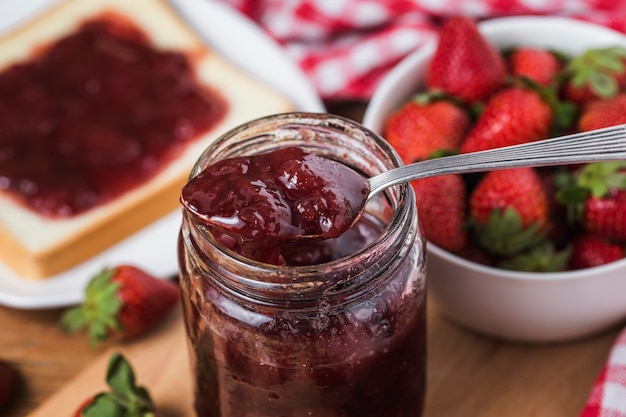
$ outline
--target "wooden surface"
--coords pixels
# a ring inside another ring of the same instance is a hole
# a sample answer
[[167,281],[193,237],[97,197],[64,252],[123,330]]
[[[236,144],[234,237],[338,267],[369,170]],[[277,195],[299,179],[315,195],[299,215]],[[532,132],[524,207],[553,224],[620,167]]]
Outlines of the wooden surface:
[[191,374],[181,310],[177,308],[160,326],[145,337],[121,346],[111,346],[95,360],[36,408],[28,417],[73,416],[80,401],[76,398],[89,398],[96,392],[108,389],[103,379],[110,359],[114,351],[121,353],[132,365],[136,375],[137,383],[148,388],[157,408],[161,415],[175,417],[193,417],[192,401],[193,397]]
[[[555,345],[525,345],[503,342],[469,332],[442,318],[433,302],[429,304],[427,379],[427,402],[424,417],[576,417],[580,410],[617,334],[619,328],[579,342]],[[97,349],[90,348],[82,337],[62,334],[55,325],[60,311],[29,312],[0,308],[0,321],[3,325],[0,343],[0,355],[18,367],[25,377],[25,384],[10,408],[0,413],[3,417],[41,417],[70,415],[81,400],[103,388],[106,365],[113,350],[121,351],[133,365],[139,383],[147,386],[166,417],[193,417],[191,410],[191,385],[182,319],[178,310],[153,332],[131,343],[103,346]]]
[[[427,402],[424,417],[577,417],[620,329],[615,329],[582,341],[553,345],[524,345],[504,342],[474,334],[448,321],[439,314],[436,305],[430,302],[428,323]],[[10,407],[0,411],[1,417],[16,417],[63,416],[81,402],[83,395],[96,392],[102,387],[106,363],[113,348],[127,353],[135,369],[139,383],[146,385],[153,393],[157,404],[164,404],[165,417],[186,417],[190,408],[190,392],[183,333],[179,313],[175,313],[155,331],[132,343],[109,345],[91,349],[82,335],[69,336],[61,332],[57,325],[61,310],[29,311],[0,307],[0,357],[18,368],[23,376],[23,384]],[[346,115],[359,120],[363,106],[342,105],[328,108],[333,112]]]

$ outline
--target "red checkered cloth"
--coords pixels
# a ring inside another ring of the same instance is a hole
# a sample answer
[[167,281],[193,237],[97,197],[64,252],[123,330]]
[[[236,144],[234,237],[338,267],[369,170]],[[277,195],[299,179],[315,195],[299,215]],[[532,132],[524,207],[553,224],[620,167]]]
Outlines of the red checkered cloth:
[[593,387],[586,405],[582,412],[580,417],[626,417],[626,328],[617,339],[610,352],[608,360],[597,379]]
[[408,53],[434,37],[442,19],[448,16],[462,14],[481,19],[499,16],[530,14],[545,14],[567,16],[601,24],[626,33],[626,5],[623,0],[481,0],[470,1],[432,0],[220,0],[233,6],[258,24],[285,49],[298,63],[324,100],[337,99],[368,99],[383,76]]

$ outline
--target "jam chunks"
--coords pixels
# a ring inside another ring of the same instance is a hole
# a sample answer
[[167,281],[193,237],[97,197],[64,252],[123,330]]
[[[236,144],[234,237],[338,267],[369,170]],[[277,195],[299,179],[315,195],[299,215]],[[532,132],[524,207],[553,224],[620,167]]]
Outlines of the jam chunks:
[[223,243],[247,257],[260,261],[280,264],[285,262],[280,246],[303,237],[313,237],[319,240],[337,238],[349,229],[357,218],[366,201],[369,188],[364,178],[348,167],[330,159],[310,154],[298,147],[286,147],[267,153],[244,157],[237,157],[219,161],[207,167],[184,187],[181,199],[186,206],[208,224]]

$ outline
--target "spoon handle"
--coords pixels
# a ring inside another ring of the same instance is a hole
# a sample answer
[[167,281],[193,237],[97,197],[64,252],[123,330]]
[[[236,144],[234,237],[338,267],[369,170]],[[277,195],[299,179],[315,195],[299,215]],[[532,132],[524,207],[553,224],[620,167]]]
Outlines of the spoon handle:
[[478,172],[500,169],[572,164],[626,159],[626,123],[606,128],[557,137],[549,139],[505,147],[470,153],[432,159],[418,162],[381,173],[368,179],[370,186],[370,196],[390,186],[426,177],[438,175]]

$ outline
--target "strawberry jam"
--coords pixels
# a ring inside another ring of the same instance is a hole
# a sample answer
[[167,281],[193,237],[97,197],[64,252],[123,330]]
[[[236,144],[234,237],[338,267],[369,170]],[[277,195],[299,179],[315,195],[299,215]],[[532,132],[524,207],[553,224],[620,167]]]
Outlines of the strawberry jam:
[[[297,234],[319,229],[320,217],[329,217],[323,224],[333,225],[345,202],[329,191],[333,184],[361,199],[363,178],[354,183],[333,177],[343,170],[315,170],[315,181],[289,181],[289,199],[268,192],[267,186],[295,161],[310,161],[310,155],[322,155],[364,172],[367,177],[400,164],[386,143],[353,122],[328,115],[293,113],[260,119],[223,136],[205,152],[194,168],[186,193],[194,194],[194,212],[185,209],[179,242],[180,283],[182,289],[183,308],[195,380],[195,403],[197,417],[420,417],[425,393],[425,287],[423,240],[418,229],[413,190],[405,185],[390,188],[369,202],[361,219],[339,235],[331,226],[320,233],[317,239],[298,239]],[[277,217],[259,213],[259,218],[271,221],[214,223],[206,220],[217,212],[231,219],[232,208],[240,200],[232,195],[246,194],[245,202],[253,202],[264,212],[268,194],[273,194],[271,201],[280,201],[281,209],[268,211]],[[297,207],[300,200],[329,200],[307,213],[307,226],[293,220],[293,209],[283,210],[284,207]],[[233,168],[227,180],[216,181],[212,174]],[[279,253],[280,262],[268,263],[267,250]],[[263,178],[264,187],[249,187]],[[286,225],[288,230],[284,235],[277,228]]]
[[140,185],[155,175],[181,152],[187,144],[216,123],[226,112],[225,102],[217,94],[199,86],[187,56],[179,52],[156,50],[142,31],[120,16],[109,15],[87,22],[73,34],[43,48],[28,61],[7,67],[0,76],[0,188],[16,200],[43,215],[54,217],[72,216],[107,202]]
[[298,147],[286,147],[271,152],[248,157],[230,158],[212,164],[195,177],[184,187],[181,198],[189,208],[200,214],[221,234],[228,235],[221,239],[224,243],[230,242],[244,256],[267,263],[282,264],[295,264],[283,258],[281,247],[293,248],[293,240],[305,235],[323,238],[336,238],[349,228],[358,215],[367,198],[368,186],[364,178],[344,165],[309,153]]

